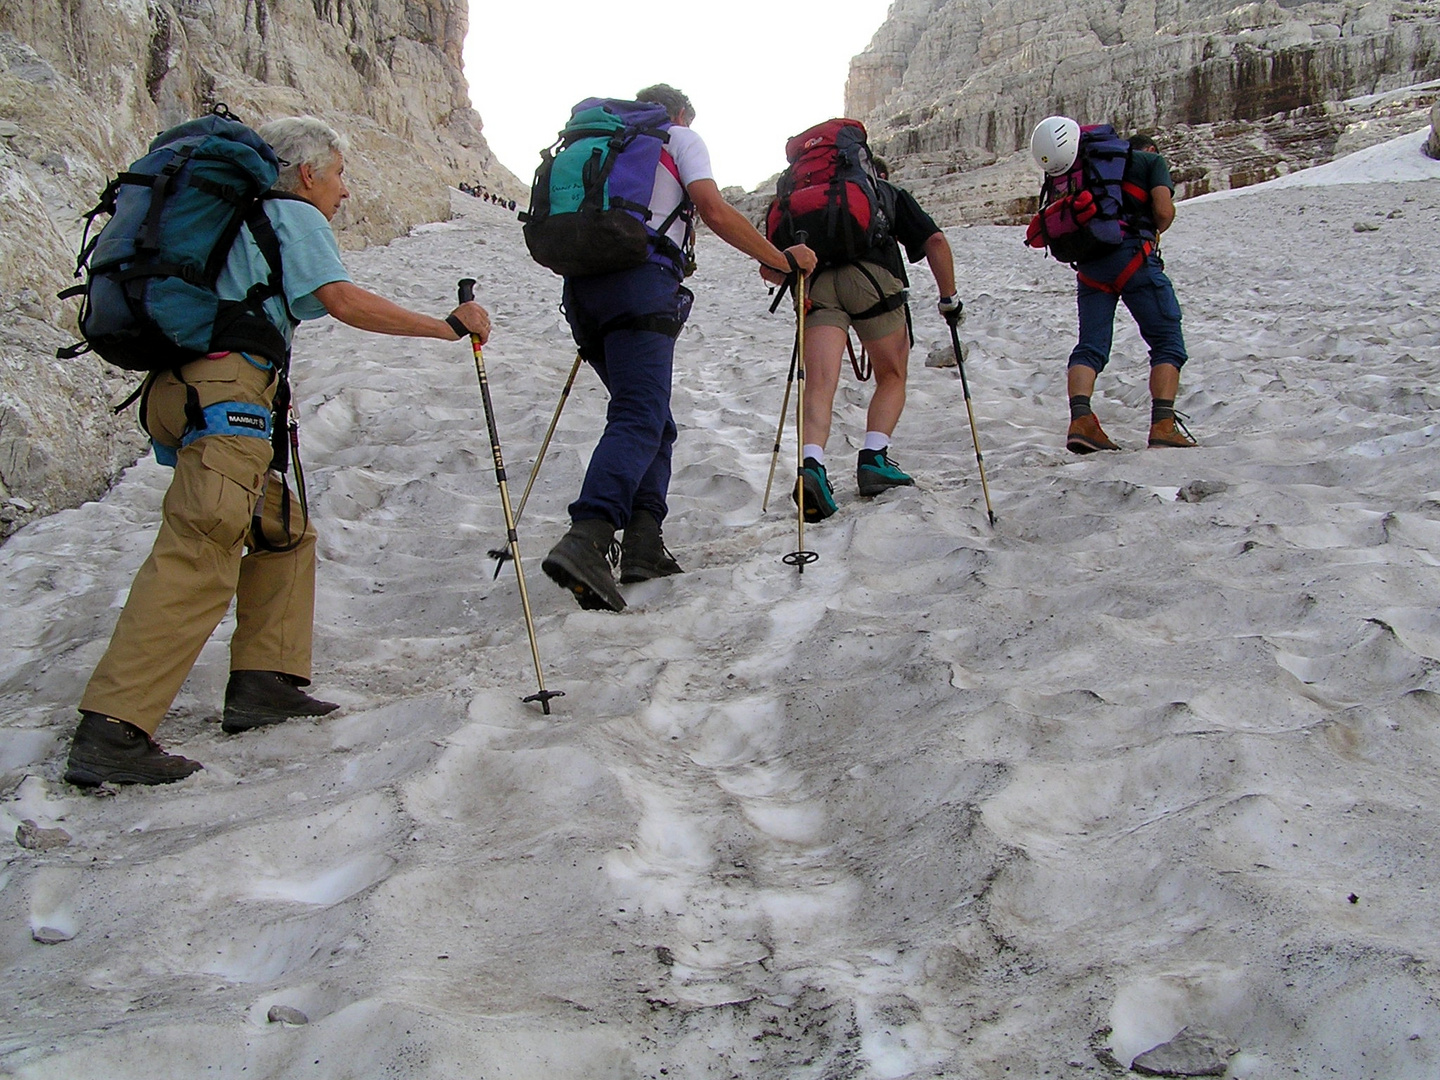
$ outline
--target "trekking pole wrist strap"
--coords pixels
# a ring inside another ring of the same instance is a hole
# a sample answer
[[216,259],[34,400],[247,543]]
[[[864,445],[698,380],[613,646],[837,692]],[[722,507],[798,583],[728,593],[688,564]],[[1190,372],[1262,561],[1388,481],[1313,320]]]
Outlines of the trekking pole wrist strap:
[[789,273],[799,273],[799,265],[793,253],[788,250],[782,250],[782,254],[786,261]]
[[468,327],[452,313],[446,316],[444,320],[449,326],[453,330],[458,334],[461,341],[470,334]]

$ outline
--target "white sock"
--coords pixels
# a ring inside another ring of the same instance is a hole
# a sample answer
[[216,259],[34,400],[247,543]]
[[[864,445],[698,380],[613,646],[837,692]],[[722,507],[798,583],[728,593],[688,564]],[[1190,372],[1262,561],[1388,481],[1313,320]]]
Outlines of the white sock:
[[885,450],[890,444],[890,435],[882,432],[872,431],[867,431],[864,439],[863,450],[878,451]]
[[804,444],[803,453],[803,458],[813,458],[817,464],[824,465],[824,448],[816,444]]

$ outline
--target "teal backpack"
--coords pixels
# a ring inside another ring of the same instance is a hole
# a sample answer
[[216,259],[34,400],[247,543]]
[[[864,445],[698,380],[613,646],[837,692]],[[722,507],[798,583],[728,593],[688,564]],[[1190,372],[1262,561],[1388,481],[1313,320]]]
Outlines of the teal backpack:
[[[208,115],[160,133],[143,156],[109,183],[89,213],[74,275],[86,281],[59,294],[62,298],[83,297],[79,326],[83,341],[56,353],[67,360],[91,349],[117,367],[133,371],[169,371],[212,351],[257,352],[283,367],[288,349],[283,336],[265,315],[261,305],[270,297],[283,296],[279,244],[261,203],[279,174],[280,162],[269,145],[221,104]],[[269,281],[253,287],[242,301],[221,301],[214,288],[242,225],[247,223],[271,270]],[[92,240],[89,235],[97,216],[109,214],[111,219]]]

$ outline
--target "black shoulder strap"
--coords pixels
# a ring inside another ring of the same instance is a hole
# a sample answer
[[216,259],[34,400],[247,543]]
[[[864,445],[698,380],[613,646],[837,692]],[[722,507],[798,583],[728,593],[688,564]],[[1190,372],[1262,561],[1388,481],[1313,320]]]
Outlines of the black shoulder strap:
[[[259,303],[271,296],[279,296],[291,325],[298,323],[290,309],[283,285],[283,262],[279,239],[264,209],[264,201],[272,199],[294,199],[298,201],[307,201],[294,196],[281,193],[268,193],[254,203],[244,219],[270,269],[270,276],[264,287],[265,295],[259,298]],[[247,300],[256,302],[256,290],[262,286],[256,285]]]

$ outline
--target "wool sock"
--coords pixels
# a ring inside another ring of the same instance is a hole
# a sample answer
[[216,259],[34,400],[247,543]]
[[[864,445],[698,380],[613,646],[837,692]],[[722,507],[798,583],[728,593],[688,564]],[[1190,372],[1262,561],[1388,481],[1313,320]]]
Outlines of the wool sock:
[[863,449],[871,451],[884,451],[890,444],[890,436],[886,433],[875,431],[867,431],[864,438]]
[[1071,395],[1069,400],[1071,420],[1076,420],[1088,415],[1091,415],[1093,411],[1090,403],[1091,399],[1089,395]]
[[813,459],[819,465],[824,465],[824,448],[816,444],[804,444],[803,455],[804,459]]
[[1174,399],[1164,399],[1154,398],[1152,402],[1152,412],[1151,419],[1152,425],[1166,419],[1173,419],[1175,415],[1174,408]]

